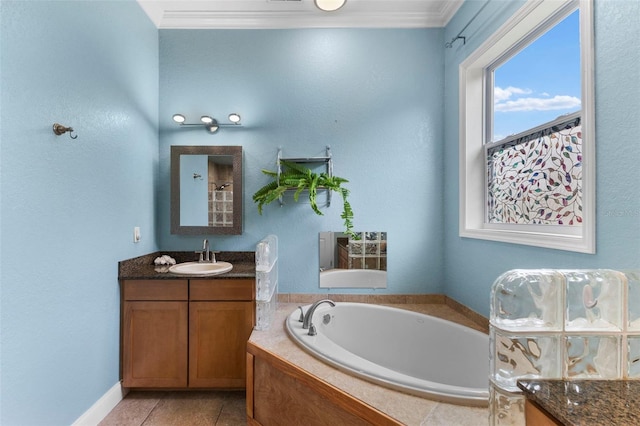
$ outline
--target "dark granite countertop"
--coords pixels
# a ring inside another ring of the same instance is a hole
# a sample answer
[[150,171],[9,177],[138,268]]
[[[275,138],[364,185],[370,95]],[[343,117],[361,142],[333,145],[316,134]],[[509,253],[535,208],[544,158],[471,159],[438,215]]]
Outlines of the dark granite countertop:
[[134,258],[121,261],[118,264],[118,277],[120,280],[125,279],[174,279],[178,278],[189,279],[244,278],[255,278],[255,252],[222,252],[216,253],[216,260],[229,262],[233,265],[233,269],[227,273],[216,275],[179,275],[168,272],[168,266],[158,266],[154,265],[154,261],[157,257],[165,254],[174,258],[177,263],[189,262],[198,260],[198,254],[191,252],[176,252],[167,251],[163,252],[157,252]]
[[575,380],[571,381],[555,380],[518,380],[518,387],[522,389],[527,399],[535,403],[564,425],[594,426],[598,425],[615,426],[623,426],[640,425],[640,381],[630,380]]

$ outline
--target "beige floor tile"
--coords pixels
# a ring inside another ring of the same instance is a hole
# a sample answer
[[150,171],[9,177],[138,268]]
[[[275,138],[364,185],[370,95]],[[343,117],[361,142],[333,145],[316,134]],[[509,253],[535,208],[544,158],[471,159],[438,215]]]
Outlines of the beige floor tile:
[[99,426],[138,426],[142,424],[162,398],[164,394],[160,392],[130,392],[99,424]]
[[171,392],[159,401],[157,405],[142,425],[147,426],[155,426],[188,425],[192,426],[209,425],[215,425],[221,411],[225,397],[225,393],[211,392]]
[[244,425],[247,423],[246,408],[246,393],[244,392],[229,392],[226,396],[222,410],[217,420],[216,426],[233,426]]

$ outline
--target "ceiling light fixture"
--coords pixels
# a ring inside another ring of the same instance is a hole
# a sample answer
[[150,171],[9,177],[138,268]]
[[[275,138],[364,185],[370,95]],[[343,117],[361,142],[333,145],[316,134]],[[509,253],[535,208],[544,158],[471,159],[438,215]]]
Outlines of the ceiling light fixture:
[[208,115],[204,115],[200,117],[200,123],[186,123],[186,117],[182,114],[174,114],[172,117],[173,121],[183,127],[204,126],[206,130],[212,133],[216,133],[220,127],[230,127],[241,126],[240,122],[241,118],[238,113],[231,113],[228,117],[229,123],[220,123],[214,118]]
[[346,0],[314,0],[316,7],[321,10],[329,12],[338,10],[346,4]]

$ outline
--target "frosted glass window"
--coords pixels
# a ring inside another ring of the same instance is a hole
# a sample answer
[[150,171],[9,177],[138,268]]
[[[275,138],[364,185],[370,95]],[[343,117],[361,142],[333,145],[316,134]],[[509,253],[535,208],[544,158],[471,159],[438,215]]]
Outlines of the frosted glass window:
[[577,226],[583,222],[582,191],[582,135],[579,116],[559,123],[556,122],[530,134],[516,138],[508,143],[487,148],[487,219],[488,223],[513,224],[558,225]]

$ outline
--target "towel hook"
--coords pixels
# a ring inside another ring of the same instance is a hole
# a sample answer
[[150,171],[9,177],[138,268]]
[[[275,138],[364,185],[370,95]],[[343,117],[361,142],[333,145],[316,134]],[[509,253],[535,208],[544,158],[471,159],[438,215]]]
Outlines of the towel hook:
[[71,127],[66,127],[60,124],[54,122],[53,127],[53,132],[57,135],[62,135],[67,132],[69,132],[69,135],[71,139],[75,139],[79,136],[75,135],[73,135],[74,129]]

